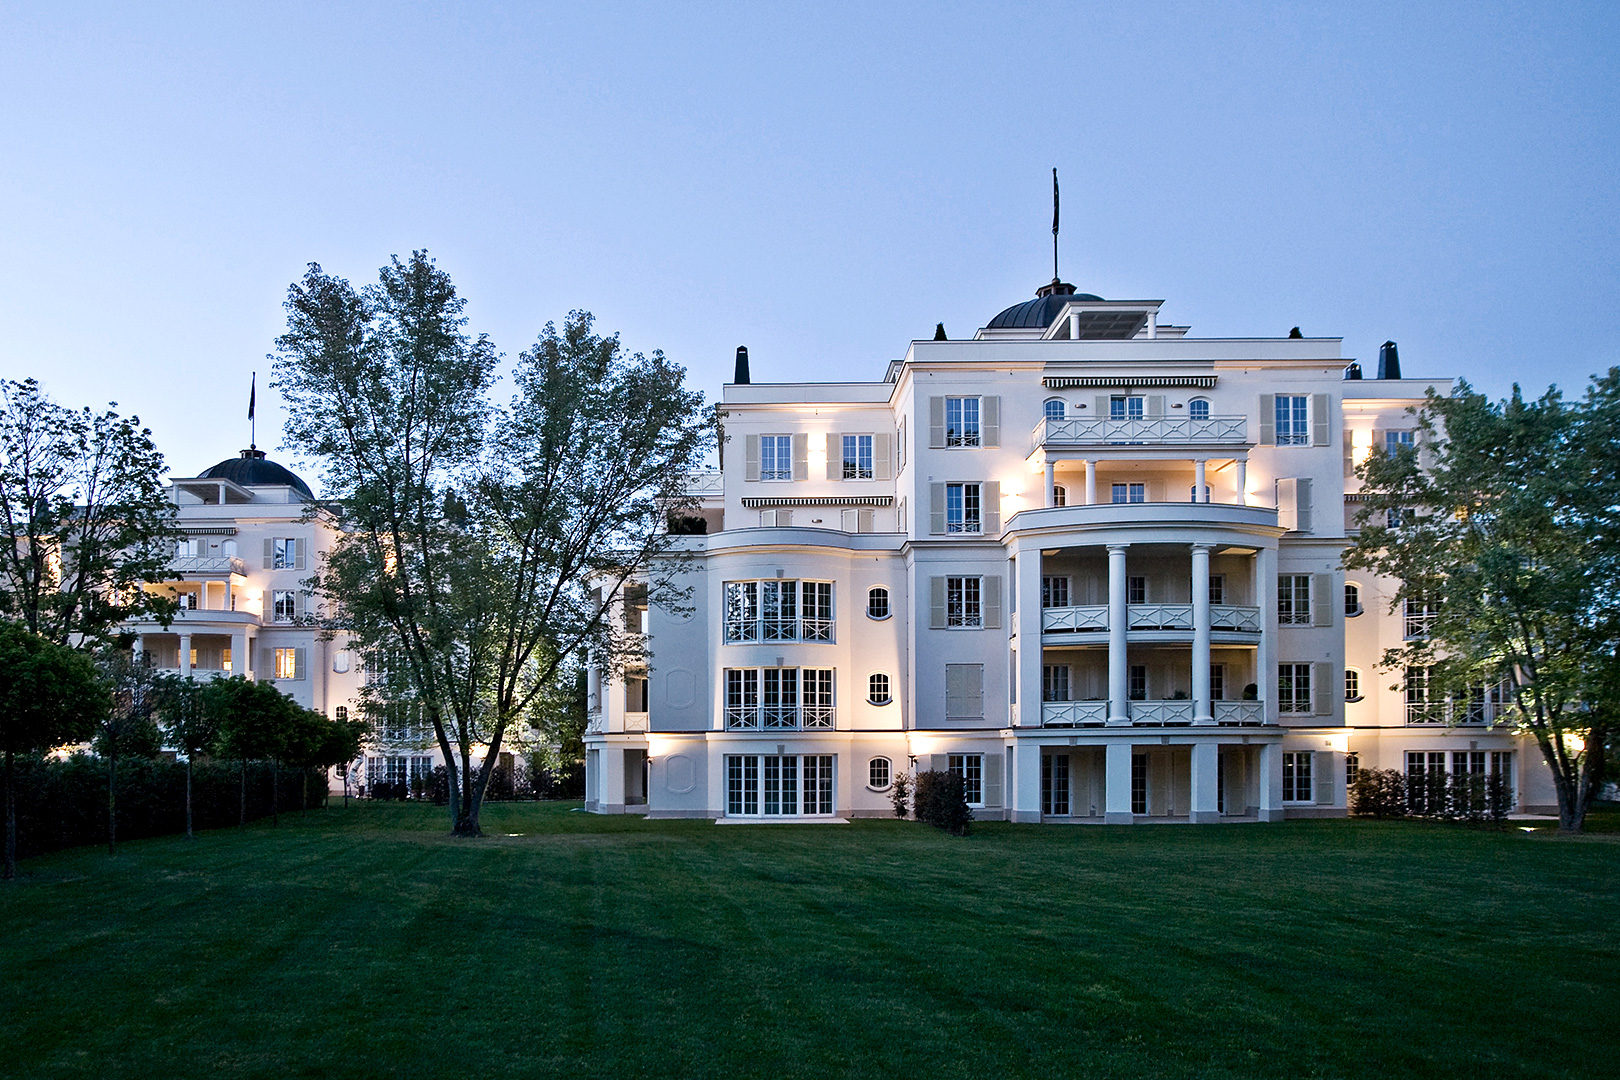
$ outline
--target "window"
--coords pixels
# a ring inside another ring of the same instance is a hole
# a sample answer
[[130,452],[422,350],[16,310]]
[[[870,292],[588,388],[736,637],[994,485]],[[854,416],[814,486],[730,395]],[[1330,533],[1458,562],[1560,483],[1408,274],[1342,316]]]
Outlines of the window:
[[963,781],[965,799],[969,805],[983,805],[983,754],[949,754],[948,759],[948,771],[953,775],[961,777]]
[[337,706],[334,710],[334,717],[337,723],[347,723],[349,711],[347,706]]
[[1311,625],[1310,590],[1310,575],[1298,574],[1296,575],[1280,575],[1278,579],[1278,622],[1283,625]]
[[1281,663],[1279,667],[1279,712],[1291,714],[1308,714],[1312,712],[1311,664],[1307,663]]
[[1312,764],[1313,752],[1305,751],[1285,752],[1283,754],[1283,802],[1312,802]]
[[868,617],[875,620],[880,620],[888,618],[890,614],[890,599],[888,590],[883,587],[875,587],[869,590],[867,612]]
[[1065,664],[1053,665],[1043,665],[1042,671],[1043,689],[1042,700],[1048,702],[1066,702],[1070,700],[1070,667]]
[[833,813],[833,755],[727,755],[727,816],[780,816],[829,815]]
[[297,569],[296,539],[292,538],[275,538],[271,541],[272,549],[272,560],[271,569]]
[[947,664],[945,668],[946,684],[946,719],[982,719],[984,715],[983,698],[983,664]]
[[1147,578],[1143,576],[1127,576],[1127,604],[1134,605],[1139,605],[1147,603]]
[[976,447],[981,445],[981,399],[977,397],[945,397],[946,423],[946,447]]
[[1060,608],[1069,606],[1069,580],[1067,576],[1043,576],[1041,580],[1041,608]]
[[1414,448],[1415,442],[1415,432],[1408,430],[1403,431],[1385,431],[1385,452],[1392,457],[1399,454],[1401,450]]
[[1358,778],[1360,769],[1358,752],[1350,751],[1345,754],[1345,779],[1347,795],[1353,788]]
[[1210,404],[1207,399],[1195,398],[1188,403],[1189,418],[1197,420],[1207,420],[1210,416]]
[[875,757],[869,760],[869,770],[868,787],[875,790],[884,790],[890,787],[892,779],[892,767],[890,759],[883,757]]
[[947,483],[946,488],[946,532],[951,533],[979,533],[982,527],[981,506],[981,485],[977,483]]
[[1446,801],[1445,780],[1445,751],[1407,751],[1406,756],[1407,799],[1409,812],[1416,814],[1438,813],[1444,810]]
[[1409,508],[1391,508],[1386,511],[1386,527],[1390,529],[1399,529],[1411,524],[1414,519],[1413,511]]
[[1309,398],[1305,395],[1276,395],[1274,400],[1275,432],[1276,445],[1309,445],[1308,414]]
[[1043,754],[1041,759],[1042,813],[1046,816],[1066,817],[1070,815],[1070,756],[1066,754]]
[[1148,810],[1148,763],[1146,754],[1133,753],[1131,763],[1131,814],[1146,814]]
[[1344,589],[1344,612],[1347,617],[1359,616],[1363,611],[1360,595],[1360,587],[1357,583],[1346,582]]
[[766,668],[729,668],[724,671],[726,728],[736,730],[787,729],[829,729],[834,728],[833,669],[770,667]]
[[946,576],[946,625],[950,628],[981,628],[983,624],[982,601],[982,579],[978,577],[966,577]]
[[1412,665],[1405,668],[1404,691],[1407,724],[1439,723],[1443,721],[1442,711],[1437,707],[1439,703],[1431,700],[1430,689],[1430,668],[1418,665]]
[[1113,420],[1130,419],[1141,419],[1144,415],[1145,398],[1141,396],[1112,396],[1109,402],[1109,418]]
[[833,601],[833,583],[788,579],[730,582],[725,583],[725,640],[729,643],[764,641],[802,641],[830,643],[834,640]]
[[891,694],[890,679],[888,674],[872,674],[869,678],[868,700],[872,705],[887,705],[892,701]]
[[1043,406],[1044,419],[1062,421],[1066,415],[1066,403],[1060,399],[1048,399]]
[[1360,688],[1360,673],[1358,669],[1346,667],[1345,671],[1344,688],[1344,697],[1347,702],[1353,702],[1362,700]]
[[278,679],[293,679],[298,678],[296,648],[276,648],[274,652],[274,671],[273,678]]
[[1437,606],[1421,598],[1409,598],[1403,600],[1404,635],[1407,640],[1428,638],[1430,624],[1437,613]]
[[1113,504],[1145,503],[1145,483],[1112,483],[1111,488],[1111,500]]
[[1207,484],[1203,487],[1202,500],[1200,497],[1197,485],[1191,485],[1189,488],[1189,501],[1194,503],[1201,502],[1208,503],[1212,501],[1212,488]]
[[842,479],[873,479],[874,475],[873,435],[868,434],[842,436]]
[[1225,605],[1224,575],[1211,575],[1209,581],[1209,604],[1214,605]]
[[200,542],[197,538],[177,540],[176,555],[179,558],[196,557],[200,554]]
[[792,436],[785,435],[765,435],[760,437],[760,479],[768,481],[791,480],[793,468],[792,453]]
[[1053,502],[1055,507],[1062,507],[1067,505],[1067,495],[1066,488],[1061,485],[1054,485],[1053,492]]
[[1220,701],[1225,700],[1225,664],[1211,664],[1210,673],[1211,701]]
[[1147,699],[1148,693],[1148,684],[1147,669],[1145,665],[1130,665],[1128,671],[1128,696],[1130,700],[1138,701]]
[[279,623],[292,623],[296,617],[296,605],[295,592],[291,590],[273,590],[272,595],[272,603],[273,621]]

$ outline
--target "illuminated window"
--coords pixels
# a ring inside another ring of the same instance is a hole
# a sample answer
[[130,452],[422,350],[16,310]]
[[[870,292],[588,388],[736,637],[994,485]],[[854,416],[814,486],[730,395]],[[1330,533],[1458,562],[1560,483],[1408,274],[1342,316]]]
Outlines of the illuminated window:
[[293,679],[297,677],[297,650],[293,648],[276,648],[274,652],[274,679]]

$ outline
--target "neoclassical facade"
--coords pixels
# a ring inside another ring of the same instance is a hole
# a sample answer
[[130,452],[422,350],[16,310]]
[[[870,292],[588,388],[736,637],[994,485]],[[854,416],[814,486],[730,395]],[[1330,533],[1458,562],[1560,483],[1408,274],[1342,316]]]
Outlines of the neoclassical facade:
[[589,810],[739,820],[832,820],[889,814],[894,775],[938,768],[962,775],[977,818],[1029,822],[1258,821],[1345,813],[1347,786],[1360,768],[1498,772],[1523,808],[1555,801],[1539,753],[1497,724],[1490,690],[1467,702],[1428,702],[1421,673],[1380,670],[1382,652],[1422,628],[1422,612],[1390,612],[1388,583],[1341,570],[1356,511],[1355,464],[1373,450],[1417,439],[1409,407],[1450,380],[1400,379],[1392,345],[1373,379],[1342,357],[1338,338],[1202,339],[1159,319],[1162,301],[1106,301],[1056,281],[994,317],[969,340],[916,341],[873,383],[752,382],[741,349],[736,380],[724,388],[721,468],[693,482],[707,534],[681,537],[690,602],[670,611],[631,592],[625,617],[650,635],[648,668],[617,680],[591,674],[586,793]]

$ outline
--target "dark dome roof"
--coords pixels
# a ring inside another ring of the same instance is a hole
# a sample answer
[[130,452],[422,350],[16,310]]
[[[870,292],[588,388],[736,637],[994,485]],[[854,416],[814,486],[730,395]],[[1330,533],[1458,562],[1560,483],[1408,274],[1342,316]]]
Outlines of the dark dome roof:
[[1102,301],[1101,297],[1087,293],[1074,293],[1070,285],[1056,291],[1047,285],[1036,298],[1008,307],[993,318],[987,325],[987,329],[1045,329],[1050,325],[1065,305],[1071,301]]
[[202,473],[201,477],[224,479],[242,486],[258,486],[281,485],[290,486],[303,493],[306,497],[313,498],[313,492],[302,479],[283,466],[267,459],[264,452],[256,449],[243,450],[239,457],[222,461]]

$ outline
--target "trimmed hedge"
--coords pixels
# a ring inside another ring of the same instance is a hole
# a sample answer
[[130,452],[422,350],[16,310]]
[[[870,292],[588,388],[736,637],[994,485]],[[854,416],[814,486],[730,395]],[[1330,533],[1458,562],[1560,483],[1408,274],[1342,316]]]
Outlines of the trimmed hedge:
[[965,797],[964,778],[954,773],[938,771],[925,771],[917,774],[915,781],[915,816],[917,820],[934,825],[954,835],[965,836],[969,831],[972,815]]
[[1434,770],[1408,776],[1394,769],[1378,770],[1367,769],[1360,772],[1350,794],[1350,814],[1354,816],[1389,819],[1408,817],[1477,823],[1503,824],[1511,808],[1512,792],[1496,773],[1487,775]]
[[[107,843],[107,768],[103,760],[84,753],[65,759],[17,760],[15,766],[18,854],[22,857],[85,844]],[[185,831],[185,765],[161,760],[130,758],[119,760],[117,785],[118,839],[122,841]],[[240,811],[240,763],[215,760],[193,765],[193,823],[196,830],[237,825]],[[271,815],[271,765],[267,762],[249,762],[247,774],[247,813],[250,820]],[[284,767],[278,770],[281,811],[298,810],[304,787],[302,770]],[[321,806],[327,793],[326,775],[320,770],[309,770],[309,807]]]

